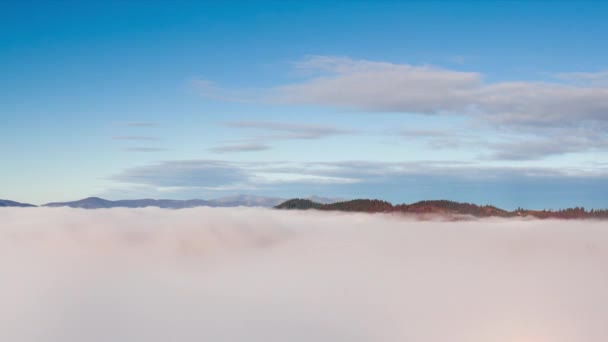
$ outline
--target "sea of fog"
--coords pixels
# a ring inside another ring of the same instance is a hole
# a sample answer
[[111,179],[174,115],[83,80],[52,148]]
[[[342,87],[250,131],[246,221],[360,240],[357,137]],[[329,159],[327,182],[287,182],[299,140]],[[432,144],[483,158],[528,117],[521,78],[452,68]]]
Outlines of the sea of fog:
[[608,341],[608,223],[597,221],[510,220],[496,219],[454,222],[418,221],[400,216],[312,212],[243,208],[201,208],[180,210],[146,209],[85,210],[61,208],[29,208],[21,209],[0,209],[0,342],[165,342],[169,341],[252,342],[521,342]]

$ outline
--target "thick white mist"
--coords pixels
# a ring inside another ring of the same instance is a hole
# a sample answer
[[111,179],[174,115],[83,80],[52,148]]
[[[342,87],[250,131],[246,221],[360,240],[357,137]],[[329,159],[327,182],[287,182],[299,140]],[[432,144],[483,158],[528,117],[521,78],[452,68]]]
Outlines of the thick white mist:
[[416,221],[398,216],[284,211],[245,208],[227,209],[202,208],[181,210],[143,209],[83,210],[60,208],[0,209],[0,341],[23,342],[123,342],[207,341],[302,342],[424,341],[449,342],[549,342],[608,341],[608,223],[585,221],[495,220],[450,222]]

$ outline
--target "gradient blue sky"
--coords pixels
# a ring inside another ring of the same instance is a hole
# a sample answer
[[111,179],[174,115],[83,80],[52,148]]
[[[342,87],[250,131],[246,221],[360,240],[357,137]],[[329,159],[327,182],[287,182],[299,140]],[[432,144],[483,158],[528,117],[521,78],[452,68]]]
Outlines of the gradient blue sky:
[[243,193],[287,197],[315,195],[350,198],[375,197],[398,203],[441,198],[514,207],[553,208],[571,206],[608,207],[608,59],[606,2],[493,2],[360,1],[132,2],[4,1],[0,7],[0,198],[37,203],[75,199],[95,195],[111,198],[209,198]]

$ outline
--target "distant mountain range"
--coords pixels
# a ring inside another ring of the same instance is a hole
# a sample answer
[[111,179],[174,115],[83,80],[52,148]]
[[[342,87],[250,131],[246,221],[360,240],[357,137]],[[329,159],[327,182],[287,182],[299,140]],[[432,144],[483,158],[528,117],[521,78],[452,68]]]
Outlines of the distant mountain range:
[[89,209],[114,208],[133,208],[154,207],[178,209],[185,208],[189,208],[201,206],[210,206],[209,202],[204,200],[162,200],[149,199],[127,200],[121,200],[113,201],[95,197],[91,197],[80,200],[67,202],[55,202],[42,205],[48,207],[67,207]]
[[360,199],[326,204],[320,203],[307,199],[292,199],[275,206],[276,209],[299,210],[306,210],[311,209],[327,211],[363,212],[368,213],[394,213],[413,214],[421,216],[436,215],[446,217],[470,216],[477,217],[528,217],[545,218],[576,219],[585,218],[608,219],[608,210],[593,210],[588,211],[583,208],[571,208],[554,211],[550,210],[532,210],[520,209],[509,211],[488,205],[481,206],[475,204],[441,200],[420,201],[415,203],[394,205],[388,202],[379,200]]
[[[76,201],[68,202],[56,202],[42,205],[46,207],[66,207],[90,209],[107,208],[132,208],[153,207],[177,209],[200,207],[237,207],[241,206],[250,207],[273,207],[285,201],[284,198],[269,197],[249,195],[237,195],[235,196],[225,197],[208,200],[195,199],[189,200],[172,200],[162,199],[158,200],[152,199],[121,200],[113,201],[95,197],[91,197]],[[333,203],[334,199],[312,196],[316,200],[322,201],[324,203]]]
[[34,205],[26,203],[22,203],[8,200],[1,200],[0,198],[0,207],[37,207]]
[[[67,207],[89,209],[114,208],[133,208],[154,207],[174,209],[178,209],[200,207],[237,207],[241,206],[250,207],[273,207],[285,201],[283,198],[258,196],[250,195],[238,195],[207,200],[195,199],[188,200],[148,199],[120,200],[113,201],[97,197],[90,197],[76,201],[64,202],[54,202],[41,205],[45,207]],[[5,200],[0,200],[0,207],[36,207],[34,205]],[[320,203],[331,203],[341,200],[314,196],[309,197]]]

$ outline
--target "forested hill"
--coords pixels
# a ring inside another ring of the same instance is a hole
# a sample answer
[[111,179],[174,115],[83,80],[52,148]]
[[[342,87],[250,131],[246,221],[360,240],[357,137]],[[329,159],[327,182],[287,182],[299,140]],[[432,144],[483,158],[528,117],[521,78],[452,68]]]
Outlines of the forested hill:
[[444,200],[432,200],[416,202],[411,204],[404,204],[394,205],[388,202],[380,200],[359,199],[328,204],[322,204],[306,199],[291,199],[276,206],[275,209],[281,209],[302,210],[313,209],[327,211],[362,212],[369,213],[397,213],[427,215],[465,215],[477,217],[528,217],[545,218],[576,219],[587,218],[608,219],[608,210],[586,210],[580,207],[557,210],[535,210],[519,209],[512,211],[505,210],[489,205],[481,205]]

